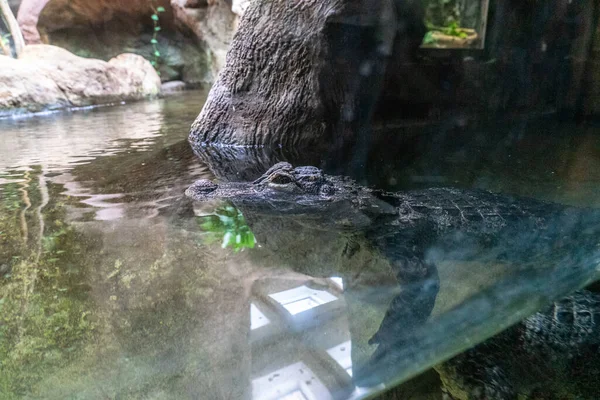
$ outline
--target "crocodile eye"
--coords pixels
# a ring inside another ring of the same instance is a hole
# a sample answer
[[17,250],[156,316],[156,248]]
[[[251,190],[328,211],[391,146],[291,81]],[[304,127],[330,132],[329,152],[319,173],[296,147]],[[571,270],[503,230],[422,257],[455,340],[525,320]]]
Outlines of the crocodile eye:
[[286,175],[277,175],[271,179],[271,183],[278,184],[282,185],[291,183],[292,181],[291,177],[290,177]]
[[330,196],[334,194],[335,193],[335,189],[332,186],[328,185],[323,185],[320,190],[320,194],[326,196]]

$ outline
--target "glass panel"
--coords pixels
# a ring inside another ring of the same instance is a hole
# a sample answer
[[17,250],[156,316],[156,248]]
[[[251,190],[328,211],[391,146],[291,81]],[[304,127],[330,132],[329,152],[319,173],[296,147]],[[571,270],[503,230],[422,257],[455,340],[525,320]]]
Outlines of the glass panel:
[[[600,4],[596,1],[357,0],[65,1],[0,0],[0,54],[0,80],[0,399],[360,400],[365,399],[600,399],[600,129]],[[16,11],[29,45],[20,50],[8,7]]]

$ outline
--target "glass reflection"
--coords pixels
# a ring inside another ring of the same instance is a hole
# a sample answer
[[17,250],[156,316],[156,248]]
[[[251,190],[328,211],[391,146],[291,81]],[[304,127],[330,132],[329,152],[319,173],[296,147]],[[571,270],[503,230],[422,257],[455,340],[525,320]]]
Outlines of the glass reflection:
[[337,300],[336,297],[325,291],[311,289],[305,286],[300,286],[300,287],[269,295],[274,300],[283,306],[292,316],[306,311],[327,303]]
[[298,362],[273,372],[265,376],[252,380],[252,400],[315,400],[319,399],[328,400],[333,400],[333,398],[328,390],[309,367],[302,362]]
[[268,318],[258,309],[255,304],[251,304],[250,317],[251,322],[250,329],[253,330],[260,328],[269,324],[270,322]]
[[[262,369],[263,360],[286,359],[291,354],[305,354],[307,366],[316,357],[327,371],[315,371],[334,398],[358,396],[356,387],[367,388],[368,393],[407,378],[519,321],[546,303],[595,279],[598,256],[594,235],[598,226],[598,213],[591,209],[568,207],[482,192],[447,189],[433,189],[394,194],[368,190],[341,178],[316,176],[319,171],[312,167],[295,168],[279,164],[253,183],[238,182],[219,186],[218,192],[242,211],[261,246],[262,265],[284,266],[288,279],[263,278],[254,282],[252,302],[272,301],[282,327],[279,336],[267,345],[253,346],[253,368],[257,376],[264,376],[271,369]],[[276,172],[283,167],[288,175],[308,176],[312,186],[322,178],[323,185],[333,185],[336,189],[295,194],[254,187]],[[346,194],[360,198],[360,202],[345,201]],[[330,199],[331,193],[341,193],[340,199]],[[309,283],[299,284],[292,276]],[[570,248],[568,240],[578,245]],[[335,309],[327,306],[340,303]],[[370,225],[371,218],[379,223]]]
[[[196,107],[184,114],[166,115],[165,128],[158,133],[143,121],[157,119],[140,104],[82,115],[93,129],[75,130],[81,121],[73,116],[56,117],[64,130],[79,133],[61,141],[62,131],[33,120],[1,123],[8,144],[20,142],[19,151],[1,147],[0,168],[0,307],[4,321],[0,326],[0,387],[13,398],[149,398],[252,399],[254,381],[301,362],[335,399],[365,399],[434,365],[438,375],[431,385],[480,390],[464,377],[491,378],[501,376],[512,388],[544,398],[552,390],[586,399],[598,398],[598,388],[588,382],[600,382],[597,364],[598,319],[599,299],[590,290],[563,297],[598,276],[599,256],[585,247],[561,253],[560,246],[548,250],[564,258],[541,257],[517,267],[506,259],[453,260],[461,252],[442,252],[434,245],[428,255],[436,264],[440,285],[433,310],[423,325],[398,343],[390,342],[382,358],[373,358],[379,346],[368,342],[379,331],[386,314],[399,315],[390,305],[403,289],[390,265],[390,257],[364,236],[364,218],[353,228],[331,220],[343,213],[315,217],[311,214],[269,213],[242,204],[237,210],[260,244],[250,251],[231,252],[232,246],[222,249],[223,231],[212,246],[193,215],[211,214],[226,203],[193,206],[181,194],[196,178],[213,178],[213,172],[195,160],[185,141],[172,132],[183,132],[197,113]],[[580,206],[598,206],[598,135],[590,128],[581,136],[567,134],[574,128],[566,125],[559,131],[547,125],[509,125],[516,142],[507,141],[497,127],[481,127],[478,142],[449,138],[438,148],[432,144],[406,171],[395,161],[375,165],[377,185],[395,191],[441,183],[465,187],[473,186]],[[270,296],[303,286],[337,298],[293,315]],[[302,386],[297,380],[272,396],[312,396],[311,385]],[[352,377],[346,369],[327,351],[348,343]],[[240,156],[229,168],[244,171],[244,181],[252,181],[257,170]],[[440,366],[439,361],[466,350],[525,317],[511,329]],[[140,123],[104,130],[116,114]],[[591,217],[579,234],[597,234]],[[107,153],[103,157],[84,145],[87,139]],[[17,132],[13,124],[31,128]],[[268,378],[260,392],[268,394]],[[273,159],[260,160],[268,169]]]
[[352,377],[352,369],[351,346],[351,341],[347,341],[327,350],[327,353]]

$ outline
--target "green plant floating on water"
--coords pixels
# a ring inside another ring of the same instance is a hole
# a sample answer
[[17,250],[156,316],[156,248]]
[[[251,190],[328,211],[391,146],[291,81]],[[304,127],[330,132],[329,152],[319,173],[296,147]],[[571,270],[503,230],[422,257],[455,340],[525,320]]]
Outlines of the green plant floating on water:
[[254,235],[248,226],[242,213],[236,208],[230,205],[217,208],[213,214],[203,216],[198,218],[201,227],[207,234],[207,243],[211,243],[221,241],[222,248],[231,247],[236,253],[246,248],[254,248],[256,244]]

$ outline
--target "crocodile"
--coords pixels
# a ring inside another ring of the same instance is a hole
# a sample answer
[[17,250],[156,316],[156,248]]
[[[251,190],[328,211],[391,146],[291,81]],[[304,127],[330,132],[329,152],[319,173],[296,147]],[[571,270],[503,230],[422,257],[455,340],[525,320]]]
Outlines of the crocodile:
[[[374,358],[397,347],[428,319],[433,309],[440,285],[436,264],[447,259],[489,261],[500,260],[530,268],[564,268],[565,264],[598,264],[599,255],[600,210],[575,207],[478,190],[450,188],[433,188],[392,193],[364,187],[345,177],[326,175],[322,170],[310,166],[294,167],[285,161],[276,164],[253,182],[235,182],[217,183],[205,179],[195,182],[185,193],[196,201],[228,200],[246,212],[261,215],[282,215],[313,220],[320,228],[350,233],[360,231],[372,246],[388,260],[402,290],[391,302],[378,330],[369,342],[378,345]],[[500,336],[493,348],[503,348],[497,343],[510,343],[517,354],[522,346],[551,349],[572,348],[575,355],[582,346],[598,346],[589,333],[599,331],[595,321],[600,303],[595,294],[584,292],[554,304],[553,310],[540,312]],[[516,391],[507,383],[497,384],[503,374],[497,363],[485,373],[474,374],[472,366],[479,362],[487,365],[502,353],[476,347],[446,364],[443,370],[452,382],[461,382],[461,390],[473,394],[464,398],[513,398]],[[581,328],[585,314],[592,320],[593,328]],[[572,335],[582,338],[581,342],[573,339]],[[471,381],[463,376],[476,376]]]
[[600,303],[600,294],[586,290],[581,290],[555,302],[510,328],[440,365],[435,368],[440,375],[445,391],[455,400],[482,399],[542,399],[546,400],[571,399],[597,399],[600,395]]

